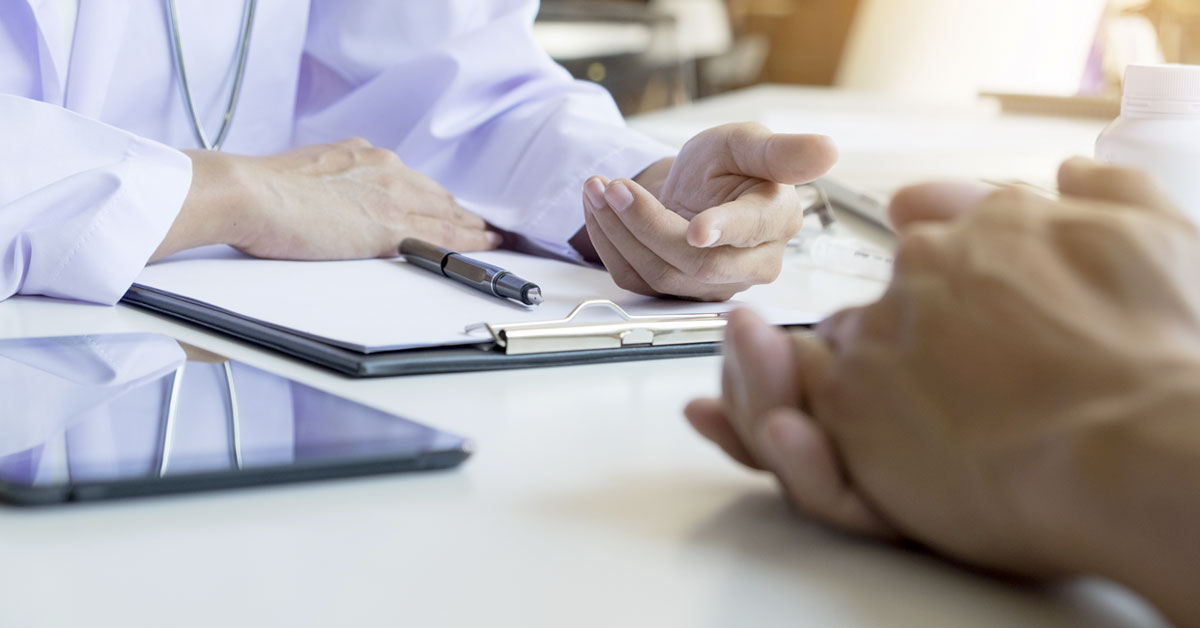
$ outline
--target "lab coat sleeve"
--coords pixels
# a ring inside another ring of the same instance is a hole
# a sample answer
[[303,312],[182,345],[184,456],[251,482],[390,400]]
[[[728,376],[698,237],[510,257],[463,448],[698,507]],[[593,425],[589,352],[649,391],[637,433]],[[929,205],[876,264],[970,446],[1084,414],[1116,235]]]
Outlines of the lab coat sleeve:
[[184,153],[46,103],[0,93],[0,209],[0,301],[16,294],[42,295],[111,305],[119,300],[167,233],[191,185],[191,162]]
[[581,189],[588,176],[629,177],[676,151],[628,129],[609,94],[595,84],[577,81],[548,57],[531,36],[538,3],[534,0],[410,0],[313,0],[302,66],[297,115],[297,144],[328,142],[355,135],[396,150],[403,161],[442,184],[463,204],[502,229],[518,232],[554,253],[576,257],[566,241],[583,226]]
[[8,392],[5,401],[4,420],[0,422],[0,458],[42,444],[86,419],[91,412],[134,390],[149,386],[183,364],[186,356],[177,342],[167,337],[151,334],[137,334],[111,338],[103,336],[84,336],[53,339],[27,339],[9,340],[0,345],[0,379]]

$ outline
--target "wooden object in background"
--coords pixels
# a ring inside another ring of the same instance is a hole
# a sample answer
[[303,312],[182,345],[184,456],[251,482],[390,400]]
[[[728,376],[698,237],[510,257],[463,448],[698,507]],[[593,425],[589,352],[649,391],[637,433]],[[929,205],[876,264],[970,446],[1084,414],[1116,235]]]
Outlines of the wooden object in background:
[[860,0],[730,0],[730,6],[739,34],[750,35],[763,34],[770,40],[770,51],[760,79],[765,82],[831,85],[833,81]]

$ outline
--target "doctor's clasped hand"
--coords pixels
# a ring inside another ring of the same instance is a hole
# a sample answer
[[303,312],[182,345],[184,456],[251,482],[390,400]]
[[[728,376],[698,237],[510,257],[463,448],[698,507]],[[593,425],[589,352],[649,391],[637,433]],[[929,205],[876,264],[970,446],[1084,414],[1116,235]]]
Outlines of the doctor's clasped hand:
[[588,178],[583,190],[586,230],[572,241],[580,250],[603,262],[619,285],[631,291],[654,296],[669,295],[705,300],[725,300],[754,285],[772,282],[779,274],[787,242],[800,230],[803,208],[793,185],[807,183],[828,171],[838,156],[831,140],[825,136],[774,134],[758,123],[728,124],[702,132],[689,141],[675,158],[658,162],[633,179],[610,180],[599,176]]

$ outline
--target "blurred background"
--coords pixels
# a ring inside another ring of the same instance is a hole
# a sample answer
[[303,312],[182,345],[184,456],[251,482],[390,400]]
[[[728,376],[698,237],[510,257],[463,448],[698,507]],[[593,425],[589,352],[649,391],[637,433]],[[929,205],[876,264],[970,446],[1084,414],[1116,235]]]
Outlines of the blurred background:
[[1200,63],[1200,0],[543,0],[534,35],[549,53],[577,77],[602,84],[612,92],[625,115],[644,113],[758,83],[836,86],[936,102],[969,101],[984,93],[998,98],[1007,109],[1111,117],[1117,112],[1122,69],[1129,63]]

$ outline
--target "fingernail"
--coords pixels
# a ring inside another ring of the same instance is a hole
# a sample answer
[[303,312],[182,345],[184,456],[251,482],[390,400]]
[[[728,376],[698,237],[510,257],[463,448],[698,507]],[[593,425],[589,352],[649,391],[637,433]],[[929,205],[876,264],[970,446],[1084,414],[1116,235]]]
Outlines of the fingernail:
[[634,198],[632,193],[628,186],[620,182],[612,182],[604,193],[604,197],[613,209],[619,212],[625,211],[633,202]]
[[496,232],[490,231],[485,232],[485,236],[490,245],[495,247],[501,245],[503,241],[503,236]]
[[709,232],[704,242],[699,245],[700,248],[709,248],[715,245],[722,235],[722,231],[718,229],[711,229]]
[[584,192],[590,202],[595,209],[606,205],[605,198],[605,193],[604,186],[597,177],[593,177],[586,181],[584,187]]

